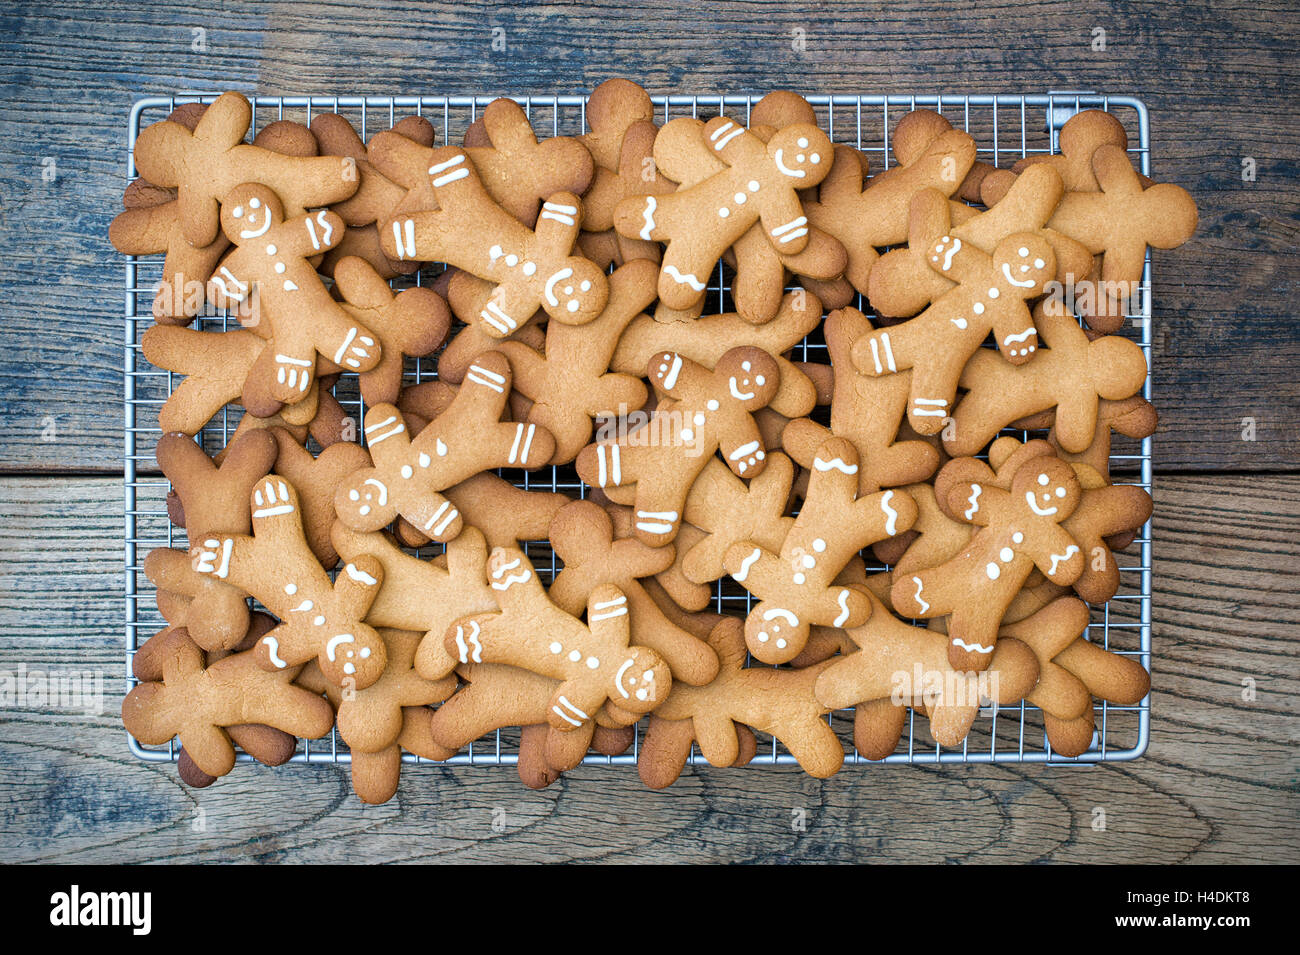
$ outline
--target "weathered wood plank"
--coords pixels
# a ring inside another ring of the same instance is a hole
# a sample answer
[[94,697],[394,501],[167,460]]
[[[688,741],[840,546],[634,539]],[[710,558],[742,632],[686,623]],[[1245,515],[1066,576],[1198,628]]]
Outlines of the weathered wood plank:
[[[1152,157],[1158,175],[1191,189],[1201,206],[1201,228],[1188,247],[1155,256],[1155,390],[1163,421],[1157,452],[1159,469],[1293,469],[1300,465],[1300,436],[1294,415],[1300,384],[1290,371],[1300,357],[1300,334],[1287,303],[1300,275],[1296,244],[1300,195],[1294,187],[1300,65],[1292,51],[1300,14],[1284,0],[1225,7],[1211,3],[1111,5],[1089,0],[1063,8],[1002,3],[960,9],[926,0],[816,8],[790,2],[714,4],[666,3],[647,11],[617,3],[533,7],[509,3],[407,4],[398,16],[377,0],[324,6],[202,2],[111,5],[63,2],[9,6],[0,16],[0,194],[4,195],[0,284],[24,292],[1,301],[0,407],[5,433],[0,469],[11,471],[120,471],[121,265],[104,238],[123,185],[126,110],[138,94],[226,88],[263,92],[567,92],[587,90],[609,75],[633,75],[655,92],[761,91],[778,86],[834,92],[1017,91],[1080,88],[1140,94],[1152,110]],[[1254,159],[1256,180],[1242,181],[1242,160]]]
[[[37,708],[0,712],[0,855],[16,861],[323,861],[784,860],[1225,862],[1296,861],[1300,856],[1297,717],[1300,713],[1300,597],[1300,478],[1292,476],[1166,477],[1156,484],[1152,738],[1149,754],[1137,761],[1088,768],[1034,766],[846,769],[826,782],[787,769],[691,770],[665,793],[647,792],[631,770],[583,767],[540,794],[524,791],[510,768],[419,767],[408,771],[396,800],[382,807],[363,807],[352,793],[345,769],[328,766],[242,766],[208,791],[185,790],[170,764],[142,764],[129,755],[117,713],[124,687],[120,597],[120,483],[104,479],[0,479],[0,618],[7,622],[0,669],[103,670],[105,707],[99,715]],[[1255,699],[1242,699],[1246,678],[1255,682]],[[1105,812],[1105,831],[1092,828],[1099,808]],[[807,829],[791,826],[802,809]]]

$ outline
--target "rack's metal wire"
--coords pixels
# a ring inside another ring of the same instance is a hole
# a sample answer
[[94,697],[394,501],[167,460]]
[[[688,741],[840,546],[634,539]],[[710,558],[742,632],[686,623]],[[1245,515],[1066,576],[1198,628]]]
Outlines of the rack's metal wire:
[[[980,158],[1002,167],[1023,156],[1056,152],[1059,127],[1080,109],[1099,108],[1116,113],[1138,142],[1129,149],[1142,173],[1150,175],[1148,111],[1140,99],[1072,91],[1025,95],[814,95],[807,97],[833,141],[854,145],[869,156],[873,170],[891,165],[889,131],[900,115],[916,108],[934,108],[977,139]],[[166,625],[155,607],[153,586],[142,573],[142,558],[155,547],[186,545],[167,519],[165,498],[170,485],[155,471],[154,448],[158,435],[157,412],[175,385],[172,374],[151,367],[141,354],[140,337],[150,324],[153,292],[161,272],[161,257],[126,257],[124,310],[124,598],[127,689],[134,685],[132,657],[144,638]],[[1074,765],[1135,759],[1147,751],[1150,713],[1148,698],[1130,707],[1097,702],[1093,746],[1077,758],[1065,758],[1050,749],[1038,709],[1027,704],[984,708],[961,748],[946,750],[925,740],[911,712],[899,749],[881,762],[914,764],[1027,762]],[[491,96],[293,96],[252,98],[254,131],[276,119],[295,118],[307,122],[319,111],[340,112],[352,120],[364,139],[411,111],[431,119],[444,142],[456,142]],[[1121,591],[1103,607],[1094,607],[1088,638],[1151,667],[1151,526],[1149,521],[1135,541],[1139,561],[1121,566]],[[516,97],[541,135],[578,135],[585,131],[585,96]],[[654,96],[660,119],[728,113],[747,122],[757,95]],[[185,102],[211,102],[219,94],[204,92],[138,99],[128,115],[127,178],[136,177],[132,153],[139,130]],[[441,764],[503,765],[517,762],[517,734],[502,729]],[[1112,471],[1138,477],[1133,483],[1150,490],[1152,482],[1151,438],[1132,443],[1116,435],[1111,457]],[[1151,359],[1151,274],[1148,254],[1139,288],[1125,317],[1125,332]],[[584,495],[585,489],[571,469],[560,468],[524,476],[520,486]],[[303,741],[295,762],[348,762],[351,756],[333,733],[327,740]],[[224,446],[237,425],[240,411],[227,407],[199,437],[210,452]],[[720,612],[748,613],[752,599],[734,583],[718,582],[713,605]],[[847,764],[871,763],[852,747],[852,710],[827,717],[845,742]],[[163,747],[147,747],[128,735],[129,750],[145,761],[174,761],[180,750],[175,740]],[[773,738],[761,737],[755,764],[784,765],[796,762]],[[335,393],[357,422],[365,412],[354,384],[344,378]],[[544,541],[527,547],[541,575],[557,573],[557,560]],[[634,765],[642,733],[640,725],[631,751],[619,756],[588,755],[585,764]],[[721,310],[729,303],[728,275],[720,264],[708,289]],[[827,361],[826,345],[812,335],[797,347],[800,360]],[[436,360],[423,358],[408,366],[408,379],[415,383],[436,377]],[[219,315],[197,319],[196,328],[226,329],[229,318]],[[431,278],[424,272],[414,275],[415,285]],[[1142,393],[1151,399],[1150,372]],[[406,753],[407,762],[429,762]],[[691,764],[704,762],[692,749]]]

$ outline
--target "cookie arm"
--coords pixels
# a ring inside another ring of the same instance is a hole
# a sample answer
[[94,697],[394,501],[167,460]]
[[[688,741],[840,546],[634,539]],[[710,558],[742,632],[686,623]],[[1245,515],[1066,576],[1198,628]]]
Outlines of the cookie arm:
[[1030,553],[1035,564],[1049,580],[1059,585],[1070,586],[1081,576],[1085,565],[1084,557],[1079,546],[1067,531],[1059,527],[1052,527],[1047,530],[1042,546]]

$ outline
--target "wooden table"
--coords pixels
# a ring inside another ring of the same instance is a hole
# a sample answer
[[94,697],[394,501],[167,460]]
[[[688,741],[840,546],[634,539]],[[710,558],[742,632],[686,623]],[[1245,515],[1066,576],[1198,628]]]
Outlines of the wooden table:
[[[1298,288],[1299,13],[1287,0],[1230,5],[1203,3],[942,4],[658,3],[650,14],[625,3],[406,5],[398,17],[377,0],[331,5],[268,3],[46,3],[7,4],[0,14],[0,123],[3,439],[0,443],[0,670],[77,666],[106,673],[103,715],[11,708],[0,713],[0,857],[7,861],[776,860],[1243,862],[1300,860],[1297,739],[1300,601],[1300,332],[1291,295]],[[129,755],[117,712],[122,691],[122,352],[120,264],[104,237],[122,193],[126,110],[139,94],[231,88],[260,93],[585,92],[610,75],[638,77],[652,92],[761,92],[778,87],[827,92],[1035,92],[1077,88],[1140,95],[1151,109],[1153,169],[1197,196],[1202,224],[1191,244],[1155,257],[1155,397],[1163,419],[1156,443],[1152,739],[1144,759],[1089,768],[1032,766],[850,769],[823,783],[792,770],[693,770],[666,793],[648,793],[633,772],[583,767],[546,792],[526,792],[509,769],[424,768],[409,774],[391,804],[363,808],[339,766],[243,767],[207,791],[182,788],[171,764],[141,764]]]

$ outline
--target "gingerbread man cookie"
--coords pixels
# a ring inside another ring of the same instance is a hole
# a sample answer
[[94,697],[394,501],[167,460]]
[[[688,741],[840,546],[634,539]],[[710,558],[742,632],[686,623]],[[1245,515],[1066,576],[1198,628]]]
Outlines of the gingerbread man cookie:
[[954,456],[975,454],[1004,427],[1018,419],[1054,407],[1054,436],[1065,451],[1079,453],[1093,443],[1100,399],[1123,400],[1140,391],[1147,377],[1147,362],[1142,347],[1126,339],[1107,335],[1092,341],[1061,301],[1050,297],[1037,305],[1032,316],[1044,345],[1033,361],[1016,367],[990,351],[981,349],[967,363],[958,384],[967,391],[952,415],[954,426],[944,438],[945,449]]
[[[688,188],[658,197],[652,195],[624,200],[616,207],[614,227],[623,235],[667,242],[659,284],[660,299],[671,309],[689,309],[706,288],[706,279],[721,256],[758,221],[773,248],[792,254],[801,253],[808,243],[808,223],[797,191],[818,185],[830,169],[831,145],[825,133],[813,125],[795,124],[774,134],[768,142],[724,116],[705,123],[702,133],[708,145],[727,168]],[[667,169],[673,160],[660,160],[658,140],[655,160]]]
[[165,643],[159,648],[161,681],[140,683],[123,700],[122,717],[128,733],[147,745],[162,745],[178,735],[191,760],[204,773],[215,778],[225,775],[233,768],[236,754],[226,727],[262,723],[295,737],[318,738],[327,734],[333,725],[333,713],[328,703],[316,694],[293,685],[299,666],[268,673],[260,667],[254,651],[233,654],[206,666],[202,650],[180,629],[165,633]]
[[830,710],[817,699],[813,688],[829,660],[803,670],[778,669],[767,667],[744,667],[746,649],[741,621],[727,616],[716,625],[709,639],[722,664],[718,676],[704,688],[677,684],[655,712],[662,720],[693,720],[693,732],[705,757],[713,766],[735,766],[741,754],[737,723],[777,737],[812,777],[825,778],[835,774],[843,764],[844,749],[824,717]]
[[496,662],[518,666],[561,682],[549,701],[548,723],[563,732],[583,726],[606,703],[627,714],[642,715],[657,706],[671,690],[673,682],[669,667],[657,653],[647,647],[630,644],[630,624],[627,598],[616,586],[600,585],[588,596],[586,625],[558,608],[548,597],[528,558],[521,551],[496,548],[488,560],[489,579],[503,612],[462,618],[448,629],[444,646],[463,663]]
[[220,307],[256,296],[257,330],[271,340],[274,347],[263,352],[250,375],[276,401],[289,405],[302,399],[314,379],[317,353],[325,356],[341,367],[358,372],[370,370],[380,359],[380,347],[373,332],[358,323],[332,298],[307,258],[336,244],[344,228],[341,217],[326,210],[287,219],[278,196],[266,187],[251,182],[237,187],[226,196],[221,215],[222,228],[235,249],[223,260],[209,285],[211,299]]
[[575,501],[560,509],[550,527],[550,539],[556,554],[565,564],[549,588],[550,599],[563,611],[578,616],[598,586],[615,585],[627,599],[632,643],[648,647],[658,653],[670,667],[674,679],[695,685],[705,684],[717,674],[717,657],[708,646],[670,621],[642,584],[642,579],[664,572],[672,565],[675,556],[674,547],[652,548],[633,538],[616,539],[612,518],[598,504],[590,501]]
[[671,542],[677,534],[689,488],[716,452],[721,450],[731,470],[742,477],[755,477],[763,471],[767,457],[752,413],[768,404],[780,384],[777,363],[763,350],[744,346],[726,351],[712,372],[676,353],[665,352],[651,358],[648,374],[665,395],[642,432],[588,446],[577,456],[576,467],[584,482],[602,488],[636,483],[637,537],[653,547]]
[[959,283],[918,316],[896,327],[876,331],[856,341],[852,354],[854,364],[862,374],[879,376],[911,369],[912,375],[907,421],[920,434],[937,434],[952,411],[961,370],[991,331],[1003,356],[1014,365],[1028,362],[1037,349],[1036,331],[1026,300],[1039,295],[1055,271],[1055,256],[1050,246],[1041,236],[1022,232],[1001,240],[991,255],[946,234],[933,247],[928,259],[932,268]]
[[453,539],[463,526],[459,512],[440,492],[486,469],[505,466],[538,467],[549,461],[554,453],[554,441],[546,430],[533,424],[500,421],[511,382],[510,364],[500,353],[488,353],[474,365],[449,408],[412,438],[400,410],[386,403],[372,407],[365,417],[365,434],[375,467],[356,472],[336,493],[336,506],[340,521],[361,532],[377,530],[391,523],[399,515],[425,536],[441,541]]
[[949,615],[949,658],[955,669],[985,670],[995,646],[998,627],[1005,611],[1035,566],[1054,584],[1069,586],[1083,572],[1084,560],[1078,544],[1061,525],[1076,510],[1082,491],[1070,465],[1052,458],[1038,458],[1026,461],[1015,474],[1009,491],[974,482],[958,481],[946,496],[949,510],[979,528],[962,553],[940,565],[895,579],[889,594],[895,610],[906,616],[928,618]]
[[492,200],[464,150],[452,146],[433,151],[429,174],[438,205],[438,209],[399,214],[381,229],[384,253],[402,260],[443,261],[496,284],[494,292],[480,315],[484,332],[497,338],[511,334],[541,308],[555,321],[580,325],[600,315],[609,296],[606,276],[596,265],[572,253],[581,223],[581,202],[575,194],[559,192],[545,201],[534,232]]
[[342,158],[289,156],[242,142],[252,121],[252,110],[247,98],[234,91],[223,94],[203,112],[192,130],[180,122],[166,121],[145,128],[136,141],[134,155],[139,174],[156,185],[177,188],[178,211],[185,237],[193,246],[204,247],[216,240],[220,226],[219,209],[231,191],[242,183],[259,183],[273,190],[293,218],[308,208],[328,205],[350,197],[359,185]]
[[760,599],[746,618],[745,635],[750,654],[764,663],[787,663],[803,650],[812,624],[846,629],[862,625],[872,611],[866,591],[834,583],[854,555],[866,546],[910,528],[917,515],[916,506],[905,491],[894,489],[858,497],[858,454],[849,440],[831,437],[815,453],[807,495],[792,526],[776,552],[747,540],[729,547],[724,560],[729,573]]
[[316,658],[324,675],[333,683],[362,689],[376,682],[387,663],[383,641],[372,627],[363,622],[383,579],[383,568],[377,560],[364,555],[347,564],[334,583],[314,556],[305,538],[297,492],[283,478],[269,476],[252,493],[252,535],[211,534],[189,549],[195,571],[232,583],[251,594],[281,620],[281,625],[261,639],[253,653],[264,668],[282,670]]

